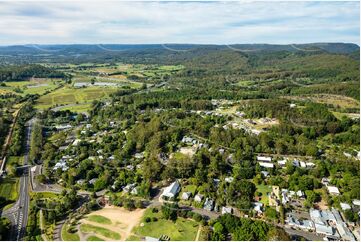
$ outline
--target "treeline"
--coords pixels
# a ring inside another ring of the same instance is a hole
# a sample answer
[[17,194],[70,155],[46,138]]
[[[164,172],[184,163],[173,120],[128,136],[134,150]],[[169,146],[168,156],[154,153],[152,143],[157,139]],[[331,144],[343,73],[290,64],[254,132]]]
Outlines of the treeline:
[[212,230],[208,227],[205,228],[205,233],[206,235],[205,240],[220,241],[229,240],[228,234],[229,236],[230,234],[231,240],[238,241],[285,241],[290,240],[289,235],[283,230],[260,220],[252,220],[248,218],[239,218],[233,215],[226,214],[221,216],[214,221],[212,221]]
[[17,121],[15,124],[12,137],[11,144],[9,151],[9,154],[12,155],[17,156],[21,155],[24,151],[25,137],[26,133],[25,124],[35,113],[32,104],[28,103],[23,106],[19,112]]
[[30,65],[21,65],[1,66],[0,69],[0,82],[7,81],[20,81],[27,80],[33,77],[38,78],[65,78],[65,74],[61,72],[39,65],[32,64]]
[[35,162],[40,159],[41,154],[43,151],[43,134],[42,125],[41,121],[37,121],[33,126],[32,131],[30,143],[30,151],[29,155],[30,161],[35,161]]

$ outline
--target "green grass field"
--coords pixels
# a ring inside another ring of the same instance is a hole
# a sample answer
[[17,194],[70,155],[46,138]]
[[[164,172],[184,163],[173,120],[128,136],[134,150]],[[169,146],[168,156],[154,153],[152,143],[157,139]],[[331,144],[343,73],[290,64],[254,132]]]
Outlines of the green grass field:
[[[144,226],[140,226],[136,227],[133,231],[136,235],[141,236],[148,236],[158,238],[162,235],[166,235],[170,237],[171,240],[194,241],[196,237],[199,225],[197,222],[187,219],[182,218],[178,218],[175,222],[170,221],[162,218],[162,215],[160,211],[157,213],[153,213],[149,208],[145,213],[143,217],[143,221]],[[145,222],[144,219],[147,217],[157,217],[158,221],[150,222]]]
[[108,225],[112,224],[111,220],[103,216],[99,215],[91,215],[87,217],[87,220],[101,224],[110,224]]
[[17,200],[19,187],[19,179],[17,178],[4,178],[6,179],[2,179],[0,183],[0,197],[4,198],[6,201],[13,202]]
[[99,234],[110,239],[115,240],[120,240],[121,238],[120,234],[118,233],[105,228],[100,227],[91,225],[89,224],[82,224],[80,227],[81,232],[88,233],[92,233]]
[[19,81],[5,82],[6,87],[0,87],[0,93],[7,93],[5,92],[14,93],[24,96],[28,94],[42,94],[46,92],[46,91],[50,91],[54,89],[58,86],[60,82],[59,80],[45,79],[40,79],[42,80]]
[[35,107],[39,109],[44,109],[58,105],[81,104],[88,104],[94,100],[100,100],[109,97],[109,95],[117,90],[117,88],[111,87],[93,87],[77,88],[73,88],[69,86],[66,86],[46,95],[40,97]]
[[77,232],[73,233],[69,233],[67,230],[68,226],[68,224],[64,224],[62,228],[61,235],[63,240],[66,241],[79,241],[80,239],[79,234],[78,236]]
[[87,241],[105,241],[96,236],[89,236],[87,239]]
[[271,192],[272,192],[272,190],[271,186],[263,185],[258,185],[257,184],[256,189],[257,187],[256,194],[260,193],[258,192],[262,193],[262,197],[260,203],[261,201],[264,205],[268,205],[268,196],[267,194]]

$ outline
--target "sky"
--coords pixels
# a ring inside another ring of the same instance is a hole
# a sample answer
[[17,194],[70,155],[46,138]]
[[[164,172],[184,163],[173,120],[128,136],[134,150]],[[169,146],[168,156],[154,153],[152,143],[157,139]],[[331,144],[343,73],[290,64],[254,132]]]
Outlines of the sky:
[[29,44],[135,44],[170,43],[223,44],[250,43],[287,44],[323,42],[343,42],[360,44],[360,6],[358,1],[346,2],[333,2],[318,1],[296,2],[292,1],[286,2],[253,2],[249,1],[235,2],[162,2],[86,1],[0,1],[0,45]]

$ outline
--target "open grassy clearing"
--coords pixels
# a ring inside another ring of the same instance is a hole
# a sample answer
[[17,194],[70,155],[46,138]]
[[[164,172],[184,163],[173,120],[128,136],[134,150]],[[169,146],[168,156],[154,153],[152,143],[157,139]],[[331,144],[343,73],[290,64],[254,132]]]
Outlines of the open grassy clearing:
[[[162,214],[160,211],[157,213],[153,213],[151,209],[147,209],[143,217],[142,223],[132,231],[139,236],[148,236],[158,238],[162,235],[166,235],[170,237],[171,241],[172,240],[195,241],[199,225],[198,223],[189,219],[179,218],[174,222],[167,220],[162,218]],[[159,220],[146,223],[145,221],[146,216],[151,218],[155,217]]]
[[43,109],[56,106],[83,103],[88,103],[94,100],[100,100],[109,97],[109,95],[117,90],[117,88],[107,87],[96,87],[74,88],[68,86],[59,89],[53,92],[46,95],[40,97],[35,107],[39,109]]
[[312,94],[314,95],[310,95],[290,96],[285,96],[284,98],[292,100],[301,101],[310,101],[318,103],[322,103],[332,105],[336,107],[343,108],[359,108],[359,101],[356,100],[350,97],[340,95],[326,94]]
[[39,78],[37,79],[35,78],[28,81],[15,81],[5,82],[3,83],[7,86],[1,86],[0,89],[0,94],[3,93],[16,93],[16,94],[24,96],[28,94],[40,94],[40,95],[48,91],[54,90],[60,83],[62,79],[45,79]]
[[112,224],[111,220],[103,216],[99,215],[91,215],[87,217],[87,220],[98,223],[103,224]]
[[110,230],[106,228],[96,226],[89,224],[82,224],[80,227],[81,232],[86,233],[94,233],[99,234],[110,239],[116,240],[120,240],[121,238],[120,234],[114,231]]
[[3,178],[0,183],[0,197],[4,199],[9,202],[13,202],[17,200],[19,193],[18,195],[19,185],[19,179],[17,178]]

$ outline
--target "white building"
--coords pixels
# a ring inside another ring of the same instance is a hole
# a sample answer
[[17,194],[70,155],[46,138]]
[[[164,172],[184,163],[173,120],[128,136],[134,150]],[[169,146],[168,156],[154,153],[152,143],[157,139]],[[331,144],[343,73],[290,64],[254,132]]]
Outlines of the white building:
[[334,186],[327,186],[328,192],[332,195],[340,195],[340,192],[338,188]]
[[227,213],[232,214],[233,214],[233,208],[229,207],[222,207],[221,213],[222,215]]
[[176,181],[174,182],[164,189],[163,193],[162,193],[161,197],[165,197],[169,199],[170,199],[174,198],[177,193],[178,193],[180,189],[180,185],[178,181]]
[[190,198],[191,194],[191,192],[183,192],[182,196],[180,197],[184,200],[188,200]]
[[262,162],[258,162],[261,167],[269,168],[273,168],[274,166],[274,164],[272,163]]
[[345,210],[343,211],[351,209],[351,206],[349,204],[345,203],[342,203],[341,201],[340,205],[342,210]]
[[194,199],[196,202],[201,202],[202,201],[204,196],[200,194],[197,194]]
[[257,156],[257,161],[270,162],[272,161],[272,157],[261,156]]

